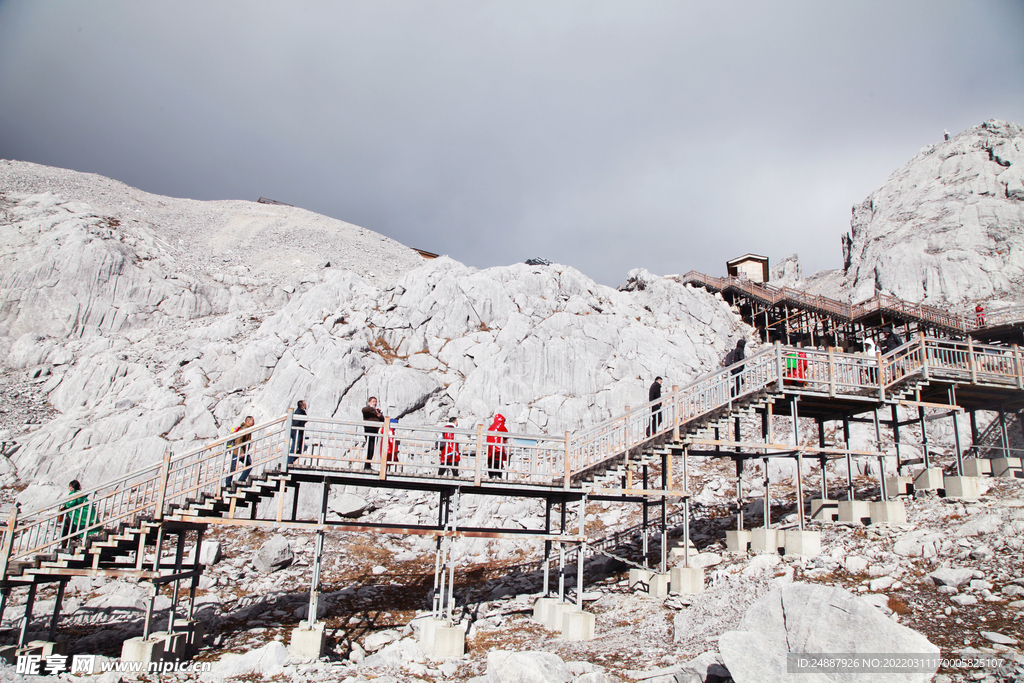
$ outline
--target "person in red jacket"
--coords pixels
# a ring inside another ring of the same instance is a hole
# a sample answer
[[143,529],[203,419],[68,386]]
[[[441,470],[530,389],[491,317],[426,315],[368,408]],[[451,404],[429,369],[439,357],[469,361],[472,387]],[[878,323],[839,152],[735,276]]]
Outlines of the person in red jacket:
[[[502,479],[502,472],[508,459],[506,447],[507,438],[496,434],[489,434],[486,439],[488,445],[487,454],[488,474],[490,478]],[[489,432],[496,432],[507,433],[504,416],[499,413],[495,415],[492,423],[488,429]]]
[[[386,456],[386,460],[389,464],[393,462],[397,463],[399,459],[398,456],[400,441],[395,438],[395,428],[398,423],[398,418],[390,418],[390,424],[386,429],[387,433]],[[389,470],[393,469],[390,464],[387,466]]]
[[457,425],[457,419],[453,418],[443,427],[442,438],[437,442],[436,447],[440,454],[440,460],[441,466],[438,472],[438,476],[444,476],[450,472],[453,476],[458,474],[458,466],[461,459],[461,455],[454,431]]

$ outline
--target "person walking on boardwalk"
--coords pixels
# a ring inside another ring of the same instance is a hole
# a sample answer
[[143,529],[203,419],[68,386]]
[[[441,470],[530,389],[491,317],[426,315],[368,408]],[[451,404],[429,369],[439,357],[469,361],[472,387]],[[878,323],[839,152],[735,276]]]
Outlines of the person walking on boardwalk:
[[[647,432],[647,436],[654,434],[659,430],[662,419],[662,405],[660,401],[651,405],[651,417]],[[662,380],[662,376],[657,376],[649,389],[649,401],[655,401],[661,398]]]
[[225,486],[230,486],[237,467],[247,467],[238,475],[238,481],[242,482],[248,478],[250,471],[251,459],[249,455],[249,449],[251,438],[251,432],[245,431],[254,426],[254,417],[250,415],[245,417],[242,423],[232,431],[232,433],[245,432],[239,436],[230,440],[226,444],[231,453],[231,463]]
[[985,327],[985,309],[982,303],[978,303],[975,308],[977,327],[981,328]]
[[296,461],[303,451],[304,429],[306,421],[300,418],[306,416],[306,402],[303,400],[299,400],[296,407],[293,412],[292,423],[292,428],[290,432],[290,439],[288,465]]
[[902,339],[891,327],[887,327],[884,331],[886,337],[882,345],[882,350],[883,354],[887,354],[893,351],[904,343]]
[[[740,338],[737,343],[735,348],[727,354],[723,362],[723,366],[727,367],[746,360],[745,352],[746,338]],[[731,371],[735,378],[731,393],[732,398],[738,396],[742,388],[741,373],[744,368],[735,368]]]
[[461,455],[454,431],[457,426],[457,419],[453,418],[444,425],[441,439],[436,443],[436,448],[439,452],[441,466],[438,472],[439,477],[446,476],[449,472],[455,477],[458,473],[458,466],[461,459]]
[[507,433],[504,416],[497,412],[488,430],[492,433],[487,436],[487,455],[488,477],[501,479],[503,470],[508,460],[508,456],[506,448],[507,438],[493,432]]
[[74,541],[74,536],[81,533],[80,540],[84,540],[85,536],[92,533],[96,533],[99,529],[90,529],[98,520],[94,509],[88,502],[88,495],[81,495],[81,483],[77,480],[73,480],[69,482],[68,493],[69,499],[61,506],[68,511],[61,515],[62,535],[62,547],[66,547],[69,541]]
[[[367,435],[366,460],[363,470],[372,470],[371,464],[374,458],[374,453],[377,437],[373,436],[380,432],[380,426],[364,425],[364,431]],[[378,408],[378,399],[375,397],[370,397],[366,405],[362,409],[362,417],[364,422],[384,422],[384,417],[382,413]]]

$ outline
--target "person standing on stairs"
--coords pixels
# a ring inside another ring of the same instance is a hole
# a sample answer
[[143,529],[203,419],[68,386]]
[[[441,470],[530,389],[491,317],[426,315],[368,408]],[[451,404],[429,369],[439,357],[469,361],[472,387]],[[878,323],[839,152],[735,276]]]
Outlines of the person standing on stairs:
[[[646,435],[650,436],[657,433],[662,420],[662,403],[659,401],[651,405],[651,417],[649,426]],[[655,401],[661,398],[662,380],[662,376],[657,376],[649,389],[649,401]]]
[[[377,437],[372,435],[378,434],[381,431],[379,426],[364,425],[364,431],[367,435],[366,461],[363,468],[365,470],[372,470],[372,462],[374,458],[374,453]],[[378,399],[375,397],[370,397],[366,406],[362,407],[362,417],[364,422],[384,422],[384,416],[378,408]]]
[[288,463],[289,465],[296,461],[303,451],[304,429],[306,421],[300,418],[306,416],[306,404],[304,400],[299,400],[296,407],[293,412],[292,423],[292,428],[290,434],[290,438]]
[[487,431],[490,432],[486,438],[487,446],[487,461],[489,478],[501,479],[503,471],[508,460],[508,454],[506,449],[507,437],[501,436],[500,433],[507,433],[504,415],[496,413],[492,422]]
[[[745,360],[745,352],[746,338],[740,338],[735,348],[727,354],[723,362],[723,366],[727,367],[741,362]],[[735,378],[731,393],[731,397],[735,397],[739,395],[742,387],[742,367],[732,369],[732,374]]]
[[251,439],[251,432],[245,431],[254,426],[254,417],[250,415],[245,417],[242,423],[232,431],[233,434],[239,432],[245,433],[227,442],[227,447],[231,453],[231,463],[225,486],[230,486],[237,467],[241,466],[247,468],[239,474],[238,481],[242,482],[249,477],[251,461],[248,451]]
[[82,534],[77,540],[84,540],[85,536],[97,532],[98,528],[88,528],[97,523],[97,516],[93,506],[88,503],[88,497],[81,494],[81,483],[77,480],[72,480],[69,484],[68,495],[69,499],[63,505],[63,509],[68,511],[61,515],[62,535],[62,547],[67,547],[70,541],[75,541],[74,536]]

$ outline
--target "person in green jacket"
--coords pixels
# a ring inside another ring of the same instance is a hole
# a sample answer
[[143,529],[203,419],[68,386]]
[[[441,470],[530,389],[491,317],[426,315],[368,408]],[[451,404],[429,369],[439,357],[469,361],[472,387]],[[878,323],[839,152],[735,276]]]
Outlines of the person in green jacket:
[[86,535],[97,532],[97,528],[89,528],[97,522],[97,516],[94,509],[88,502],[88,495],[81,495],[81,483],[77,480],[71,480],[68,492],[69,499],[63,504],[63,508],[68,511],[63,516],[63,539],[70,540],[77,534],[81,533],[81,537],[83,541]]

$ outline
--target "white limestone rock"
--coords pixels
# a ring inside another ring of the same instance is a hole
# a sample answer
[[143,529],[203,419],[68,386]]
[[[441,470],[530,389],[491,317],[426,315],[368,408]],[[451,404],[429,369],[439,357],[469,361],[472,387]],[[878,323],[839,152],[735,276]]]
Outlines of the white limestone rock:
[[260,573],[269,573],[277,571],[290,565],[294,557],[291,547],[286,537],[277,535],[263,543],[253,560],[253,565]]
[[943,142],[926,147],[861,204],[854,207],[850,234],[844,238],[845,268],[855,301],[866,299],[881,291],[915,302],[964,304],[971,301],[1024,295],[1024,240],[1021,236],[1024,226],[1024,130],[1019,125],[992,119]]
[[515,652],[500,650],[490,650],[487,655],[487,666],[486,675],[488,683],[568,683],[573,680],[573,676],[562,659],[553,653],[534,651]]
[[213,664],[211,672],[203,677],[224,679],[254,674],[266,678],[281,674],[289,658],[287,649],[281,642],[273,641],[264,646],[241,655],[233,653],[225,654]]

